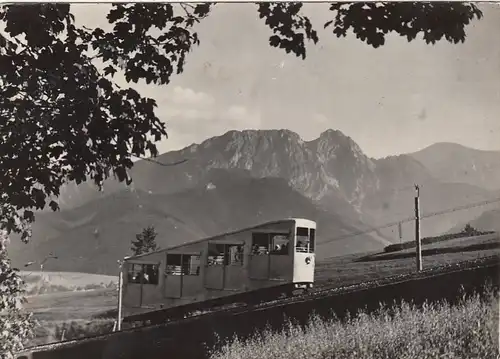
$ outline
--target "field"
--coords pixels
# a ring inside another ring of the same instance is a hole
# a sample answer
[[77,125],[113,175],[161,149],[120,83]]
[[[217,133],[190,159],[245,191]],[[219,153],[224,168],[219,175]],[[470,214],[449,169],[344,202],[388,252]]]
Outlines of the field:
[[311,359],[336,358],[340,359],[349,358],[369,359],[396,358],[406,359],[415,358],[473,358],[491,359],[498,358],[498,304],[499,298],[498,293],[489,292],[483,299],[477,295],[464,299],[456,306],[451,306],[446,303],[433,304],[418,308],[405,303],[399,307],[388,309],[381,309],[373,314],[362,314],[342,322],[334,319],[325,320],[314,316],[304,328],[291,323],[280,332],[255,333],[254,337],[242,342],[237,338],[215,349],[211,354],[210,359],[237,358],[241,359],[260,358],[265,359],[306,358]]
[[51,272],[29,271],[20,271],[20,273],[27,286],[28,295],[42,294],[47,293],[69,291],[77,291],[117,286],[117,277],[112,276],[95,274],[72,272]]
[[93,274],[72,272],[34,272],[22,271],[20,273],[26,284],[27,294],[25,308],[33,313],[39,324],[35,332],[35,337],[27,344],[35,345],[58,341],[62,338],[71,339],[100,332],[112,328],[112,321],[97,321],[90,319],[96,314],[115,308],[117,304],[117,277]]
[[39,320],[49,320],[58,321],[70,319],[87,319],[97,313],[116,307],[117,299],[117,278],[110,276],[83,273],[61,272],[21,272],[21,275],[25,281],[27,292],[27,302],[24,307],[34,313],[35,317]]
[[[116,308],[117,302],[117,289],[108,283],[116,281],[115,277],[102,276],[79,273],[44,273],[44,279],[40,282],[52,285],[56,284],[61,286],[58,291],[46,294],[30,296],[25,308],[31,310],[44,327],[53,327],[50,336],[42,330],[39,335],[44,335],[46,339],[38,338],[37,342],[57,341],[66,322],[72,321],[73,335],[77,337],[82,335],[83,328],[89,326],[93,315]],[[331,287],[342,286],[410,272],[415,270],[414,249],[388,253],[378,253],[360,254],[327,259],[317,264],[316,277],[316,287]],[[498,235],[488,235],[447,241],[423,246],[423,266],[426,268],[500,254]],[[110,321],[102,321],[101,326],[110,327]],[[100,289],[81,290],[87,286]],[[90,332],[99,332],[98,328],[93,327]],[[31,285],[38,283],[33,279]]]
[[[319,286],[343,286],[370,280],[374,280],[394,275],[407,273],[416,270],[415,248],[388,253],[383,253],[358,254],[326,259],[316,265],[315,279]],[[469,260],[496,255],[500,255],[500,243],[498,234],[493,234],[482,236],[456,239],[422,246],[422,261],[424,269]]]

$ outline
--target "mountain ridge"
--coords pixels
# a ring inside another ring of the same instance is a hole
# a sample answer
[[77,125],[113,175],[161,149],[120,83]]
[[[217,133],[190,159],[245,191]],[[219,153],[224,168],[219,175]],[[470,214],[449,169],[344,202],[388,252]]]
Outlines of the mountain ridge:
[[420,162],[434,174],[438,178],[445,182],[460,183],[466,183],[478,186],[491,191],[495,191],[500,190],[500,151],[483,150],[473,149],[459,144],[446,142],[440,142],[427,147],[419,151],[412,153],[411,156]]
[[[294,140],[298,145],[306,148],[298,162],[303,162],[308,160],[307,156],[312,156],[312,150],[320,148],[322,152],[317,155],[318,162],[323,163],[336,157],[335,150],[339,147],[337,142],[333,147],[328,145],[328,141],[324,141],[325,138],[332,138],[332,134],[336,134],[337,139],[346,140],[355,148],[354,157],[359,157],[366,162],[368,168],[372,170],[378,164],[396,157],[407,156],[411,157],[420,163],[427,169],[423,159],[418,155],[421,151],[432,149],[434,145],[429,146],[419,152],[389,156],[379,159],[370,158],[364,154],[356,143],[349,137],[344,135],[339,131],[330,129],[322,132],[317,138],[309,141],[302,140],[299,135],[292,131],[283,129],[281,130],[246,130],[240,131],[232,130],[220,135],[204,140],[198,144],[194,143],[179,150],[171,151],[159,155],[154,160],[163,163],[174,163],[187,158],[188,162],[172,167],[165,167],[143,160],[136,161],[130,172],[134,181],[133,186],[147,190],[148,187],[162,187],[155,184],[154,179],[162,176],[162,172],[168,171],[177,173],[178,178],[172,182],[186,182],[186,187],[194,184],[193,179],[197,174],[183,174],[183,168],[194,161],[198,162],[196,156],[200,150],[215,149],[217,156],[211,161],[205,159],[205,164],[209,164],[209,167],[235,167],[246,168],[253,162],[248,162],[248,156],[242,160],[240,152],[242,149],[245,138],[257,138],[262,135],[271,134],[282,136],[288,136],[289,140]],[[106,195],[107,191],[111,192],[125,188],[125,184],[119,183],[109,178],[104,184],[105,192],[99,194],[95,188],[85,191],[83,196],[91,200],[95,197],[101,197]],[[287,176],[276,169],[266,168],[259,176]],[[236,146],[237,151],[233,151],[233,155],[224,162],[220,157],[221,153],[227,150],[230,145]],[[338,187],[336,178],[328,178],[323,171],[319,171],[319,176],[326,177],[323,182],[330,182],[328,187]],[[498,154],[500,159],[500,151],[488,151],[472,149],[461,145],[456,145],[467,150]],[[309,191],[319,197],[323,195],[321,189],[310,187]],[[164,185],[161,192],[174,192],[179,189],[177,185],[170,189]],[[72,207],[70,204],[71,200],[66,200],[67,195],[63,188],[61,200],[69,204],[66,208]],[[195,172],[201,174],[203,170],[203,163],[198,165]],[[71,192],[68,187],[75,189],[74,185],[65,186],[66,192]],[[298,182],[299,190],[307,191],[307,188],[301,188]],[[348,199],[353,201],[352,194]],[[92,185],[86,184],[80,188]],[[440,178],[446,182],[447,178]],[[434,175],[438,180],[440,176]],[[257,167],[253,172],[258,172]],[[294,181],[299,182],[300,178]]]

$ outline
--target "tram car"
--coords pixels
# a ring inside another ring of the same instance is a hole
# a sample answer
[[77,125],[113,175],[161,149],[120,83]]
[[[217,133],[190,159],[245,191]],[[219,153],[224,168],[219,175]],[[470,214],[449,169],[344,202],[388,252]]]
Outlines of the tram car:
[[123,276],[123,289],[122,298],[123,314],[134,317],[145,313],[177,307],[183,307],[220,298],[230,299],[242,294],[268,292],[277,289],[288,294],[297,289],[307,290],[313,286],[315,262],[315,242],[316,222],[307,219],[291,218],[261,224],[256,226],[136,256],[126,257],[122,266]]

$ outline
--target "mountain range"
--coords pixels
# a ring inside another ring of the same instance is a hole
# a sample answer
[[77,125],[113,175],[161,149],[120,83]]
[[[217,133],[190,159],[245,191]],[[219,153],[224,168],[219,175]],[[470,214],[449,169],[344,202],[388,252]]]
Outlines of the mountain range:
[[[8,248],[14,265],[20,266],[29,261],[40,260],[50,252],[58,254],[59,259],[46,262],[49,270],[81,271],[108,274],[116,273],[116,260],[130,253],[130,242],[141,229],[151,224],[157,228],[159,245],[163,247],[275,219],[293,216],[313,219],[318,222],[318,259],[357,252],[378,250],[391,243],[400,240],[396,226],[369,232],[374,227],[408,219],[414,216],[414,184],[419,183],[421,190],[421,211],[424,215],[494,198],[500,197],[500,152],[480,151],[449,143],[438,143],[415,153],[376,159],[368,157],[352,139],[339,131],[328,130],[312,141],[305,141],[297,134],[288,130],[246,130],[228,132],[182,149],[160,155],[154,160],[161,163],[173,163],[188,160],[178,165],[167,167],[143,160],[136,162],[130,172],[134,182],[129,187],[112,179],[105,180],[103,193],[87,182],[79,186],[70,184],[64,187],[59,199],[62,210],[55,213],[47,211],[38,213],[33,229],[34,236],[30,244],[24,245],[14,238]],[[489,206],[469,209],[424,219],[422,223],[422,234],[426,236],[439,234],[481,215]],[[402,224],[404,240],[412,240],[414,223],[409,221]]]

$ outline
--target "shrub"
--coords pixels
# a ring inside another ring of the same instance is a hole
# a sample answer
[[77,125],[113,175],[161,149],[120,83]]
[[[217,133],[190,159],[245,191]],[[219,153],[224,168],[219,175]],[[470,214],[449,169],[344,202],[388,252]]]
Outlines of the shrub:
[[317,359],[334,358],[338,359],[353,358],[365,359],[392,358],[406,359],[415,358],[473,358],[494,359],[499,354],[498,345],[498,294],[490,291],[484,299],[477,295],[463,299],[458,306],[452,306],[448,303],[428,304],[418,308],[406,303],[394,308],[383,308],[371,315],[362,312],[358,315],[343,322],[332,319],[325,320],[314,316],[305,328],[288,323],[281,332],[266,331],[244,341],[236,337],[228,343],[224,344],[210,352],[210,359],[234,358],[243,359],[259,358],[264,359],[298,358]]

